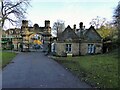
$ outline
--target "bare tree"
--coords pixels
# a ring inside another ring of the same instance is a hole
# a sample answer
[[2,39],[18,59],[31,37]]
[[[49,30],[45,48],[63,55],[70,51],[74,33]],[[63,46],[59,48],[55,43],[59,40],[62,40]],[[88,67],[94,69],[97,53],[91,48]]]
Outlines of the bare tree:
[[57,34],[58,37],[58,34],[62,32],[65,28],[65,21],[61,20],[56,20],[58,21],[54,22],[53,27],[54,32],[58,33]]
[[25,18],[25,14],[28,13],[26,11],[28,6],[30,6],[30,0],[16,0],[16,2],[12,0],[1,0],[1,6],[0,10],[1,8],[0,19],[0,23],[2,27],[3,28],[6,21],[9,21],[12,25],[16,25],[18,23],[23,19]]
[[100,28],[102,26],[106,23],[106,18],[102,18],[98,16],[96,18],[92,19],[91,23],[90,21],[90,25],[96,26],[95,27],[96,29]]

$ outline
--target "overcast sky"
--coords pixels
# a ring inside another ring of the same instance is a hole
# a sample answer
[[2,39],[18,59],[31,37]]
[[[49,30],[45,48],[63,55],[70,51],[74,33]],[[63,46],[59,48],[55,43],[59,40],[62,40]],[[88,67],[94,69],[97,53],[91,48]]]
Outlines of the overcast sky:
[[72,28],[74,23],[75,24],[79,27],[79,22],[83,22],[86,27],[89,27],[89,22],[94,18],[97,16],[104,17],[102,18],[107,18],[108,21],[112,20],[112,15],[113,17],[114,10],[117,5],[119,0],[32,0],[31,3],[32,8],[31,6],[28,10],[28,12],[27,19],[31,20],[33,24],[38,22],[39,26],[44,26],[44,21],[46,20],[50,20],[51,22],[51,27],[53,26],[53,22],[57,21],[58,19],[66,21],[65,22],[65,26],[70,25]]
[[[25,19],[33,21],[32,22],[32,24],[36,24],[35,23],[39,24],[39,26],[44,26],[44,21],[46,20],[50,20],[50,26],[52,27],[54,22],[60,19],[65,21],[65,26],[70,25],[72,28],[74,23],[75,24],[76,24],[78,29],[79,25],[79,22],[83,22],[87,29],[88,28],[90,27],[89,22],[94,18],[98,16],[105,18],[107,18],[108,21],[112,20],[112,15],[113,17],[114,10],[118,4],[118,1],[120,0],[31,0],[31,7],[29,7],[27,11],[29,13],[25,16],[28,17]],[[11,25],[8,26],[11,27]]]

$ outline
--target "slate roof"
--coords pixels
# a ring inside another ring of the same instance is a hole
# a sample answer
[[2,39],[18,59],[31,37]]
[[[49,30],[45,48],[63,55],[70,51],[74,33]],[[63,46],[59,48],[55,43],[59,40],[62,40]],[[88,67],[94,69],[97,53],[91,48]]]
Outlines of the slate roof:
[[99,39],[99,42],[102,38],[99,33],[95,30],[94,26],[91,25],[89,29],[86,29],[86,32],[84,34],[84,38],[88,40],[90,39],[90,30],[92,32],[93,29],[93,32],[94,36],[93,34],[91,40],[95,40],[98,41]]
[[68,25],[66,29],[65,27],[65,29],[62,33],[58,35],[58,41],[63,41],[72,40],[72,41],[81,39],[83,42],[84,40],[87,41],[85,40],[90,41],[101,41],[102,38],[99,34],[95,29],[93,26],[89,26],[91,27],[88,29],[83,30],[83,36],[80,36],[80,31],[78,28],[76,34],[75,31]]
[[58,41],[64,41],[69,40],[73,40],[80,39],[78,37],[72,28],[68,25],[66,29],[58,36]]

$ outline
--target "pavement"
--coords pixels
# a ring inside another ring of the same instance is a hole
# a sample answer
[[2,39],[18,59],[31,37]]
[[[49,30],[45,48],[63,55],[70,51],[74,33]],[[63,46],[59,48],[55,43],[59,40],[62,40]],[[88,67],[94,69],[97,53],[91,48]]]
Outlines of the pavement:
[[44,53],[40,52],[21,52],[12,60],[10,64],[5,67],[2,72],[2,88],[92,88],[84,82],[81,81],[71,73],[67,70],[64,68],[59,64],[53,60],[44,55]]

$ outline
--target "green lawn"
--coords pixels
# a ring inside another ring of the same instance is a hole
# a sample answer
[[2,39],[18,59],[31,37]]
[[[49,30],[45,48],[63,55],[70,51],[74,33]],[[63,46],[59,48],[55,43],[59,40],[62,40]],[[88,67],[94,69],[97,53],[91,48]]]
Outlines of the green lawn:
[[80,79],[81,80],[85,81],[86,82],[94,87],[101,88],[114,88],[118,87],[118,59],[117,55],[118,53],[114,51],[113,53],[97,55],[82,56],[78,57],[54,57],[55,60],[60,63],[66,68],[72,72],[73,74],[77,75]]
[[4,68],[8,63],[9,65],[9,63],[16,55],[16,53],[12,52],[2,52],[2,68]]

